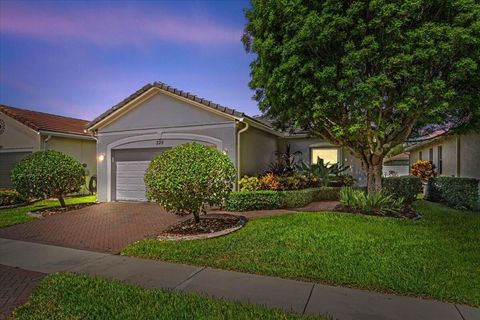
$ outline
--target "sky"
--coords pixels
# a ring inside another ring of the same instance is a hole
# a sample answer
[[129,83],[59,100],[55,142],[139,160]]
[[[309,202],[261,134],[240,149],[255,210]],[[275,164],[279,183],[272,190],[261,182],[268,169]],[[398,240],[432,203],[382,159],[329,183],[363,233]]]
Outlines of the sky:
[[248,86],[250,75],[249,65],[255,56],[246,53],[240,40],[246,21],[243,10],[249,6],[248,0],[188,1],[85,1],[78,0],[27,1],[0,0],[0,103],[28,109],[91,120],[146,84],[159,81],[251,115],[259,114],[257,104],[252,98],[253,92]]

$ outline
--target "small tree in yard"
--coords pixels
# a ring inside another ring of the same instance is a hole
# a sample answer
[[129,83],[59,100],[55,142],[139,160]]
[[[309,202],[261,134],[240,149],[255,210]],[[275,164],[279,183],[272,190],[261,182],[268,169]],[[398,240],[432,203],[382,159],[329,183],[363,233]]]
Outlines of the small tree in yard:
[[200,213],[205,212],[205,205],[222,205],[232,189],[235,177],[235,169],[228,156],[214,148],[195,143],[189,143],[172,148],[157,156],[150,164],[145,175],[145,183],[147,187],[147,197],[151,200],[158,202],[167,210],[180,214],[192,214],[196,223],[200,221]]
[[251,66],[251,78],[250,87],[256,91],[255,96],[261,110],[278,121],[280,127],[300,127],[335,144],[342,145],[362,161],[363,168],[367,175],[368,192],[381,191],[383,159],[391,149],[407,140],[414,130],[427,124],[452,124],[478,119],[480,114],[480,2],[471,0],[432,1],[428,0],[409,1],[365,0],[351,1],[341,0],[305,1],[252,0],[252,7],[245,12],[248,20],[243,40],[247,51],[257,55]]
[[53,197],[58,199],[62,207],[65,207],[64,195],[79,191],[84,182],[84,169],[81,163],[69,155],[53,150],[42,151],[36,152],[20,161],[12,171],[11,178],[13,184],[16,190],[25,197],[34,198],[48,198]]

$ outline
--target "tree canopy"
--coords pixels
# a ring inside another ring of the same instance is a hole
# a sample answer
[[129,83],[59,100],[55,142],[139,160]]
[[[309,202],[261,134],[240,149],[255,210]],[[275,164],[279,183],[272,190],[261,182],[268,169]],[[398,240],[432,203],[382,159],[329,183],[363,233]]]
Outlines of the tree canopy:
[[379,191],[381,187],[381,174],[383,158],[393,147],[404,142],[415,128],[428,124],[443,124],[477,119],[480,114],[480,4],[473,0],[416,0],[396,1],[372,0],[342,1],[338,0],[308,1],[253,0],[251,9],[246,10],[247,23],[243,39],[246,50],[257,55],[251,66],[250,87],[255,90],[255,96],[261,110],[278,121],[280,127],[295,126],[309,129],[312,134],[322,137],[333,143],[343,145],[359,158],[368,177],[369,191]]

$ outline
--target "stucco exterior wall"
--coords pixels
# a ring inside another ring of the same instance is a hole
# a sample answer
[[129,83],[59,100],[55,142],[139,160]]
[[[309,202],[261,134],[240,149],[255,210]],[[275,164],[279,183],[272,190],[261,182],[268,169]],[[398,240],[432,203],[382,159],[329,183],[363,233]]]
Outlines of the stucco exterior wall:
[[[45,144],[46,149],[54,150],[62,152],[67,154],[73,157],[82,163],[88,164],[87,165],[88,170],[91,176],[92,175],[96,174],[97,170],[96,163],[96,141],[92,140],[79,139],[75,139],[59,137],[51,137]],[[45,141],[45,135],[42,140]]]
[[471,133],[467,135],[460,136],[460,143],[461,157],[460,168],[461,176],[467,177],[471,177],[475,178],[480,179],[480,133]]
[[186,126],[216,124],[230,122],[225,116],[218,115],[164,94],[159,93],[145,101],[139,106],[133,109],[110,124],[101,129],[102,133],[119,131],[145,129],[154,128],[162,128]]
[[271,162],[276,159],[275,153],[278,149],[278,137],[275,135],[250,126],[249,129],[240,135],[240,176],[247,175],[253,175],[261,173],[268,169]]
[[5,123],[5,129],[4,133],[0,135],[0,150],[6,151],[7,150],[15,151],[15,149],[30,149],[34,152],[40,150],[40,135],[31,129],[22,124],[15,120],[7,116],[0,112],[0,117]]
[[98,200],[104,202],[113,199],[112,194],[113,190],[112,183],[112,169],[115,165],[115,159],[111,156],[114,150],[123,149],[152,149],[157,148],[161,150],[180,144],[195,141],[209,145],[216,145],[221,151],[225,152],[236,166],[236,127],[234,121],[167,96],[157,94],[107,126],[98,130],[97,155]]
[[433,149],[433,162],[438,170],[439,165],[438,156],[438,147],[442,146],[442,176],[452,176],[471,177],[480,179],[480,134],[476,133],[468,133],[470,134],[449,136],[435,141],[410,152],[410,165],[419,160],[420,158],[420,152],[422,152],[422,160],[430,160],[429,155],[431,149]]

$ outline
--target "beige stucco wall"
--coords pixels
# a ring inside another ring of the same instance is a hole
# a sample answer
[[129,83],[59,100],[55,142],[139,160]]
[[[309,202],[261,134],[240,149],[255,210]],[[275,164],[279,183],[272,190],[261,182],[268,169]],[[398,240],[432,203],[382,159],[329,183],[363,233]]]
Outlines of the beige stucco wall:
[[36,133],[36,132],[17,121],[11,118],[0,112],[0,117],[5,123],[5,129],[4,133],[0,135],[0,145],[2,150],[10,150],[14,151],[16,149],[30,149],[34,152],[40,150],[40,135]]
[[[96,174],[97,170],[96,161],[96,140],[75,139],[71,138],[55,137],[51,137],[46,144],[46,149],[51,149],[62,152],[72,156],[83,164],[86,163],[90,175]],[[42,140],[46,139],[44,136]]]
[[[431,160],[429,156],[430,149],[433,149],[433,162],[438,169],[438,147],[442,146],[442,159],[443,165],[442,176],[452,176],[471,177],[480,179],[480,134],[476,133],[470,133],[463,135],[458,135],[450,136],[437,140],[418,149],[416,149],[410,152],[410,165],[419,160],[419,155],[422,151],[422,160]],[[460,162],[457,161],[457,150],[459,150],[459,154]]]
[[269,168],[270,163],[276,159],[275,153],[278,148],[278,139],[276,135],[263,131],[254,127],[250,126],[248,130],[242,133],[240,137],[240,175],[253,175],[262,173]]

